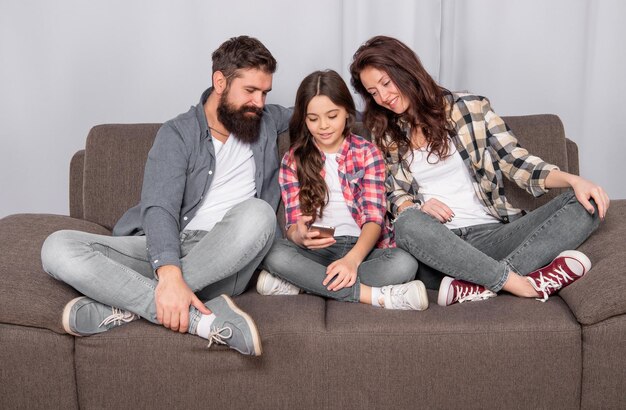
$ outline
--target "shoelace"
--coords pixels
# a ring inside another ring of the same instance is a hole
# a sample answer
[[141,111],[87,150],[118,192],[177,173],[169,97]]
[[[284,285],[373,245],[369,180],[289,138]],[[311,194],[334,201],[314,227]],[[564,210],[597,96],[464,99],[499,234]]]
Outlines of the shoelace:
[[278,295],[285,295],[289,294],[289,295],[293,293],[293,289],[295,286],[288,282],[284,280],[277,278],[276,279],[278,284],[274,290],[273,294]]
[[106,326],[113,323],[117,325],[123,324],[121,322],[127,323],[132,321],[139,317],[135,314],[121,309],[120,308],[112,307],[112,314],[105,318],[99,325],[99,327]]
[[495,296],[495,293],[487,289],[482,290],[484,291],[479,291],[480,287],[472,287],[460,286],[456,285],[455,288],[456,294],[459,295],[457,299],[458,303],[462,303],[466,301],[476,301],[485,300],[494,296]]
[[[207,348],[211,347],[213,343],[220,344],[226,344],[225,339],[231,338],[233,333],[231,327],[224,327],[222,328],[212,328],[208,334],[208,338],[209,344],[208,343]],[[228,334],[221,334],[225,331],[228,331]]]
[[406,292],[407,292],[408,288],[407,286],[391,286],[388,288],[386,290],[384,286],[381,291],[384,295],[385,291],[389,291],[390,299],[393,307],[397,309],[406,308],[412,309],[413,308],[408,302],[405,296]]
[[549,272],[544,275],[544,273],[540,271],[538,279],[536,290],[543,293],[543,298],[537,298],[535,299],[544,302],[548,299],[549,293],[551,289],[557,290],[561,288],[563,284],[571,282],[574,280],[568,273],[560,264],[554,270]]

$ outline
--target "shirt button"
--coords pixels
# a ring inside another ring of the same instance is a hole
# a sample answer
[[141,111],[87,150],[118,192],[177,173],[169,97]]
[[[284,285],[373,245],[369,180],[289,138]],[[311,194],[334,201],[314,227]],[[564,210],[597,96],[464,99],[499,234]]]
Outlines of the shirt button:
[[207,173],[210,175],[214,174],[213,173],[213,171],[211,170]]
[[154,262],[155,264],[159,262],[158,258],[157,260],[154,260]]
[[185,216],[183,219],[183,220],[187,221],[188,219],[189,218]]

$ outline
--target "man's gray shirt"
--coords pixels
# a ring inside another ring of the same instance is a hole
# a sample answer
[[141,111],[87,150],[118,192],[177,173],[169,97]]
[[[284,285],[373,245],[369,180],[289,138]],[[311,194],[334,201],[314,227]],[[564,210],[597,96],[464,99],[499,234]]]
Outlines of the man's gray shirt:
[[[140,204],[128,210],[120,219],[113,229],[113,236],[146,235],[148,256],[154,270],[163,265],[175,265],[181,268],[179,235],[198,210],[211,185],[215,172],[216,157],[204,110],[204,104],[212,91],[210,87],[203,94],[199,104],[182,114],[162,125],[149,152],[145,168]],[[276,136],[287,129],[292,110],[276,105],[265,105],[263,112],[258,140],[250,146],[253,153],[256,171],[255,175],[256,197],[265,200],[276,210],[280,200],[280,190],[278,182],[279,161]]]

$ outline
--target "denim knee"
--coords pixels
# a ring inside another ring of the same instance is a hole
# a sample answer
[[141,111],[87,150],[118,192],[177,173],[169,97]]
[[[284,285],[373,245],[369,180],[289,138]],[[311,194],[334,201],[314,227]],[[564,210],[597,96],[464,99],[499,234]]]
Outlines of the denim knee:
[[271,235],[272,240],[275,232],[276,224],[276,214],[274,210],[266,201],[255,198],[250,198],[237,206],[237,212],[240,223],[245,226],[245,230],[256,235]]
[[418,261],[409,253],[399,248],[388,249],[392,254],[391,260],[389,264],[389,269],[386,274],[392,282],[397,284],[409,282],[415,279],[419,265]]
[[277,239],[272,245],[264,260],[263,264],[273,275],[287,270],[284,265],[290,265],[293,258],[291,253],[292,249],[287,239]]
[[42,266],[45,272],[56,279],[63,280],[61,276],[67,270],[63,268],[67,262],[69,246],[74,239],[74,231],[68,230],[60,230],[49,235],[44,242],[41,249],[41,256]]
[[[598,207],[594,199],[590,199],[590,203],[591,203],[594,209],[594,213],[590,214],[578,200],[575,195],[574,191],[568,190],[556,198],[562,198],[564,206],[569,205],[577,207],[581,217],[578,221],[579,223],[588,222],[590,223],[590,228],[592,232],[599,227],[600,221]],[[585,216],[591,217],[586,219]]]
[[411,241],[412,243],[429,242],[437,239],[430,234],[436,231],[428,228],[428,225],[435,223],[440,226],[441,224],[429,215],[416,208],[409,208],[400,214],[394,224],[394,229],[395,239],[398,247],[408,252],[405,245],[407,241]]

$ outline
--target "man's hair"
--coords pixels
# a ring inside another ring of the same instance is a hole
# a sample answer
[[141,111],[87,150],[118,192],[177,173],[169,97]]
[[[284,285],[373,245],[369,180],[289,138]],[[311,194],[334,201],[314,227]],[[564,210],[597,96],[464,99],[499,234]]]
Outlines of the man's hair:
[[244,35],[231,38],[223,43],[213,52],[212,57],[213,64],[212,68],[212,72],[221,71],[227,79],[228,84],[233,77],[237,75],[237,70],[242,69],[257,69],[272,74],[276,71],[277,63],[275,59],[270,52],[258,39]]

